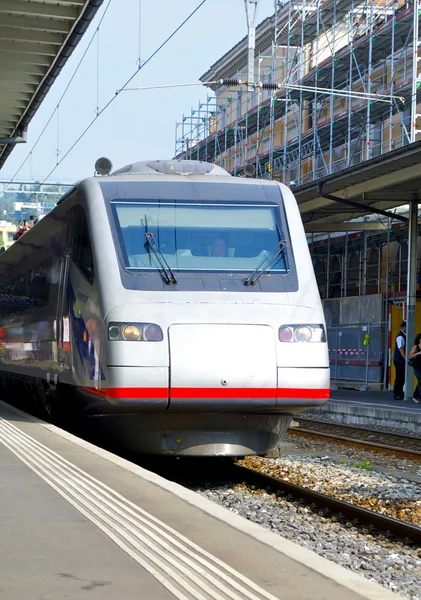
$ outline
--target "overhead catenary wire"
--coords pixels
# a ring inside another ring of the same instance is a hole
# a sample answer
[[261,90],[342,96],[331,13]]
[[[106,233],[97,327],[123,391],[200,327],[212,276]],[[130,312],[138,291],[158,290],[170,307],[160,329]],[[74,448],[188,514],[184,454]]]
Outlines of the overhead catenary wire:
[[141,69],[145,67],[160,51],[182,28],[197,12],[206,2],[208,0],[202,0],[198,5],[183,21],[160,45],[142,64],[139,64],[137,69],[115,93],[93,119],[89,123],[63,156],[59,163],[54,166],[42,181],[38,184],[38,188],[42,186],[57,168],[66,158],[86,134],[97,120],[115,100],[118,96],[135,77]]
[[[310,91],[328,95],[353,98],[367,100],[375,100],[379,102],[391,103],[393,99],[398,100],[405,104],[405,98],[402,96],[393,96],[381,94],[358,91],[346,90],[340,90],[332,88],[326,88],[288,84],[258,82],[254,84],[254,89],[265,89],[275,91],[281,91],[282,89],[294,91]],[[238,79],[222,79],[213,81],[166,84],[129,88],[126,87],[116,90],[116,94],[125,91],[140,91],[161,89],[183,87],[217,85],[233,87],[244,86],[248,86],[248,82]],[[283,101],[279,97],[277,101]]]

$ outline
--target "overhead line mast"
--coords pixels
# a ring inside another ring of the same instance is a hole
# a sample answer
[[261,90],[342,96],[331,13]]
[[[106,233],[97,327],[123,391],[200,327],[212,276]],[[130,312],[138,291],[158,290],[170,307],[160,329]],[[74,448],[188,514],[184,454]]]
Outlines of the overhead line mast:
[[260,0],[244,0],[248,30],[248,82],[247,80],[248,87],[248,91],[254,91],[254,81],[255,83],[254,75],[255,69],[254,65],[255,59],[255,45],[256,23],[257,14]]

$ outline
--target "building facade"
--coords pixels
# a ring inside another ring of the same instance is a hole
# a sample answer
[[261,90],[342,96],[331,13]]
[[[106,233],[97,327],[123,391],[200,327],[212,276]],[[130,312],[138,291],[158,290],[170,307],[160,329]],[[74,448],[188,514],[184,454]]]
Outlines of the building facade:
[[297,2],[275,1],[275,14],[261,23],[256,32],[255,82],[276,83],[281,87],[275,92],[257,87],[250,93],[245,86],[229,86],[218,83],[220,79],[247,80],[247,37],[242,40],[214,64],[200,79],[209,89],[208,97],[177,124],[175,155],[181,158],[193,158],[217,163],[235,175],[240,175],[246,164],[254,164],[258,177],[273,178],[299,186],[420,139],[417,127],[421,128],[421,119],[417,119],[417,102],[421,100],[419,85],[418,36],[419,2],[398,0],[324,0]]

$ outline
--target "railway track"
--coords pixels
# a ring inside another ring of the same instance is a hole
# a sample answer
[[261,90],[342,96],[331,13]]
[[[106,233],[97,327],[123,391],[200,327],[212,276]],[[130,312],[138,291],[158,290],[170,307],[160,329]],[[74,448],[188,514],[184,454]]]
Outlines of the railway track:
[[414,460],[421,461],[421,439],[414,436],[376,430],[370,430],[360,427],[325,422],[297,417],[299,423],[299,427],[292,427],[288,429],[288,434],[310,437],[314,439],[326,439],[385,454],[389,454],[400,457]]
[[364,525],[370,525],[379,531],[386,532],[390,532],[393,536],[401,538],[407,538],[411,540],[415,543],[421,543],[421,528],[397,519],[392,518],[347,502],[274,477],[263,474],[241,465],[233,465],[234,471],[237,470],[243,483],[256,488],[269,489],[273,491],[281,491],[294,497],[294,499],[301,499],[309,504],[318,506],[320,508],[327,508],[333,513],[342,515],[352,520],[356,519],[360,523]]
[[[222,461],[208,461],[207,465],[201,460],[164,461],[159,461],[159,465],[155,464],[141,465],[153,470],[162,476],[194,490],[197,486],[210,487],[221,481],[221,485],[229,482],[230,486],[243,485],[254,490],[264,490],[272,493],[277,491],[287,496],[291,496],[296,500],[301,500],[312,507],[316,506],[321,509],[328,509],[332,514],[365,526],[371,526],[373,530],[388,533],[395,538],[408,539],[417,544],[421,544],[421,528],[411,524],[327,495],[260,472],[246,466],[240,465],[228,460]],[[147,462],[150,463],[150,457]]]

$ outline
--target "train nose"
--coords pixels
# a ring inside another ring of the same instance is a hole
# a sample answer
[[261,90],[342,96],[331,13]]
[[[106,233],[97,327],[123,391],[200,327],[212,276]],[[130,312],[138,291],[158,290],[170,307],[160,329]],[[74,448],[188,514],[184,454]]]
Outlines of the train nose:
[[276,406],[277,386],[277,371],[275,334],[270,326],[254,325],[177,324],[169,327],[170,359],[170,410],[182,409],[201,410],[264,410]]

